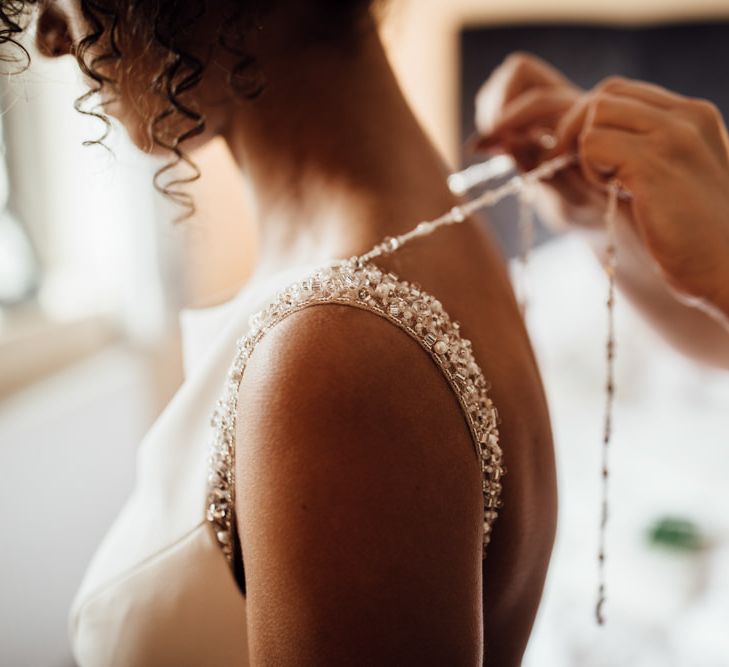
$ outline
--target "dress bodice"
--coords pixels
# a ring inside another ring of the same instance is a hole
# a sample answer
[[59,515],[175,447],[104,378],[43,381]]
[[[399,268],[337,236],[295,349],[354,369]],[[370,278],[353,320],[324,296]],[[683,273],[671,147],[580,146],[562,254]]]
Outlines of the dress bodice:
[[306,307],[337,303],[361,308],[387,320],[418,341],[440,370],[459,401],[472,436],[476,458],[483,475],[484,515],[484,556],[500,499],[502,468],[495,407],[487,396],[488,384],[472,354],[471,345],[437,299],[420,288],[371,264],[337,260],[322,266],[291,269],[263,282],[254,281],[229,303],[214,309],[214,327],[202,328],[204,348],[199,354],[183,341],[187,378],[139,447],[135,489],[97,551],[72,605],[70,627],[73,652],[80,667],[122,666],[247,665],[246,602],[233,574],[234,515],[233,472],[235,421],[238,391],[248,357],[265,333],[290,314]]

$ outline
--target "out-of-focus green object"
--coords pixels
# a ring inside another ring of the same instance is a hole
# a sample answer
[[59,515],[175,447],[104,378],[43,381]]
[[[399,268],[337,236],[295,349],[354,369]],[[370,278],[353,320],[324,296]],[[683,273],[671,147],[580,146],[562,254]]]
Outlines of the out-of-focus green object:
[[691,552],[699,551],[705,546],[705,542],[698,526],[690,520],[673,517],[665,517],[657,520],[648,530],[648,539],[652,546],[666,548],[678,551]]

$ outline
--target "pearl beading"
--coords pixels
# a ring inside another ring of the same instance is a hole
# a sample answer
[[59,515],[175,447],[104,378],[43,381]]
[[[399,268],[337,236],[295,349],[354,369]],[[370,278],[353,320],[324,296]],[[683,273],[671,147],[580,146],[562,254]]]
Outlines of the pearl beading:
[[466,417],[483,476],[482,484],[484,508],[482,558],[486,557],[486,550],[501,501],[501,478],[506,472],[499,443],[499,413],[488,395],[489,385],[473,356],[471,342],[461,336],[459,323],[451,320],[439,301],[416,284],[401,280],[394,273],[387,273],[359,257],[319,269],[279,292],[265,308],[250,317],[248,332],[237,341],[235,358],[228,372],[222,396],[211,418],[213,430],[208,467],[207,521],[212,525],[219,546],[231,566],[233,562],[235,483],[234,467],[238,393],[248,360],[257,344],[269,330],[288,316],[306,307],[329,303],[346,304],[376,313],[400,327],[421,344],[441,370],[458,398]]

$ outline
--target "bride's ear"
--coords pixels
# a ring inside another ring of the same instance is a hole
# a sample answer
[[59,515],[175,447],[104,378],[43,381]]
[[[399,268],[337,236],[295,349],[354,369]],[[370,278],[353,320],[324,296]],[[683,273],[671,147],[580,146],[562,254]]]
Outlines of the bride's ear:
[[53,58],[74,53],[74,46],[69,29],[68,16],[57,2],[45,2],[41,4],[37,21],[36,38],[36,48],[41,55]]

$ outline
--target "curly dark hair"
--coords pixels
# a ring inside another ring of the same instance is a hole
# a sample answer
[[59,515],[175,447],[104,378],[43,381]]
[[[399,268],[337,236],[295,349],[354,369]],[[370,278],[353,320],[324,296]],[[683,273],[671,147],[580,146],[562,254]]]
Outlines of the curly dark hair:
[[[171,160],[156,171],[153,182],[155,189],[187,210],[177,221],[190,217],[196,211],[192,197],[180,187],[200,178],[200,170],[182,148],[184,142],[202,133],[205,128],[206,118],[185,95],[199,85],[205,75],[213,45],[218,45],[236,57],[236,63],[227,75],[229,86],[236,97],[253,101],[265,89],[265,77],[248,45],[248,38],[277,2],[261,0],[78,0],[81,13],[90,30],[74,46],[73,53],[82,72],[93,82],[89,90],[75,100],[74,107],[80,113],[97,118],[105,125],[103,134],[96,139],[84,141],[83,145],[104,145],[112,125],[102,107],[113,101],[118,81],[107,73],[111,70],[129,74],[135,65],[125,61],[123,44],[132,41],[141,49],[153,48],[163,54],[157,70],[149,84],[151,92],[163,101],[163,109],[147,119],[147,131],[152,144],[171,153]],[[314,0],[311,5],[314,21],[305,28],[307,40],[324,40],[350,34],[360,16],[378,2],[371,0]],[[42,0],[0,0],[0,62],[17,65],[15,73],[23,71],[30,65],[30,54],[19,40],[29,22],[33,10]],[[209,19],[212,10],[216,19],[212,47],[204,54],[191,52],[184,43],[199,30],[201,21]],[[90,107],[89,100],[103,89],[111,90],[112,98]],[[182,164],[192,172],[164,182],[164,175]],[[6,45],[12,46],[15,53],[8,52]]]

